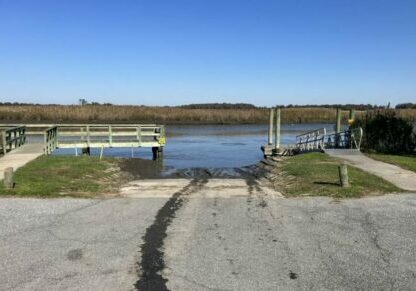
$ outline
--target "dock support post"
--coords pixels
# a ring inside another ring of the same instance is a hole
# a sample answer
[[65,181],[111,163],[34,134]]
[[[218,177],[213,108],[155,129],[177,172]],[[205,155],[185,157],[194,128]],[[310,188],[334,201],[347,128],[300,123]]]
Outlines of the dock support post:
[[10,144],[11,150],[17,148],[17,141],[18,143],[17,138],[17,131],[12,131],[14,132],[10,134],[14,136],[13,137],[14,143],[12,143]]
[[6,155],[7,151],[6,138],[6,134],[4,130],[1,134],[1,139],[2,145],[3,155]]
[[54,147],[53,147],[54,149],[58,148],[59,144],[58,141],[58,137],[60,132],[58,127],[56,127],[54,139],[53,138],[54,142]]
[[340,133],[341,131],[341,109],[339,108],[337,108],[336,115],[336,133]]
[[48,155],[49,154],[48,149],[48,133],[46,132],[44,132],[44,155]]
[[101,146],[100,156],[100,160],[102,160],[103,154],[103,152],[104,146]]
[[87,148],[82,148],[82,154],[85,155],[91,156],[91,150],[90,146],[85,147]]
[[349,183],[348,174],[347,164],[344,161],[339,167],[340,186],[344,188],[349,187]]
[[355,117],[355,109],[350,109],[349,114],[349,125],[351,126],[354,121]]
[[270,110],[269,123],[268,140],[268,145],[272,145],[273,143],[273,123],[274,115],[273,117],[274,110],[272,107]]
[[163,147],[152,147],[153,160],[158,160],[163,157]]
[[157,160],[158,158],[158,147],[152,147],[153,160]]
[[279,150],[280,146],[280,134],[281,116],[281,110],[280,108],[276,108],[276,120],[275,137],[275,147],[276,153]]
[[137,138],[139,146],[140,147],[141,147],[142,137],[141,139],[142,131],[141,126],[138,126],[137,129]]
[[108,129],[109,131],[109,146],[112,147],[113,137],[112,129],[112,125],[109,125]]
[[91,139],[90,134],[90,126],[88,125],[86,126],[87,136],[87,148],[90,148],[90,143]]
[[341,110],[342,109],[338,108],[336,110],[336,125],[335,129],[336,133],[335,142],[335,146],[338,147],[340,146],[340,141],[341,123]]
[[14,185],[13,176],[13,167],[7,167],[4,171],[4,184],[5,188],[10,189],[12,189]]

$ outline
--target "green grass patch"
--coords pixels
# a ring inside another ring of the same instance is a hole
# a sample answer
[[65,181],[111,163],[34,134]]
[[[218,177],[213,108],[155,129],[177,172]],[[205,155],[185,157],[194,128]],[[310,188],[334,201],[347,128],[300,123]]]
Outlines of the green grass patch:
[[89,197],[93,194],[111,192],[118,186],[120,174],[120,170],[118,166],[118,159],[107,158],[102,160],[96,157],[80,156],[82,157],[64,156],[42,156],[22,167],[16,171],[14,176],[15,186],[13,189],[6,189],[0,182],[0,195],[23,196],[46,197],[58,197],[66,196]]
[[384,162],[396,165],[404,169],[410,170],[416,172],[416,157],[414,154],[413,156],[407,155],[393,155],[374,153],[370,153],[372,154],[366,154],[371,158]]
[[283,177],[283,182],[281,187],[285,195],[290,197],[302,195],[327,196],[343,198],[350,197],[360,197],[366,195],[388,193],[400,191],[400,189],[388,182],[380,178],[348,165],[348,170],[350,185],[349,189],[340,187],[338,167],[341,162],[322,153],[308,153],[289,158],[282,162],[281,169]]

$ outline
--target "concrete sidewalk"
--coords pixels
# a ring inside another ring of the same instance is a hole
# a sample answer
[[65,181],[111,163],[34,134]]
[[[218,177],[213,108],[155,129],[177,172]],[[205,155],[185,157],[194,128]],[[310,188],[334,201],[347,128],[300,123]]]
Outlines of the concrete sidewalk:
[[35,159],[43,154],[43,144],[39,143],[35,143],[31,144],[26,144],[8,153],[4,156],[0,157],[0,180],[4,179],[4,170],[8,167],[13,167],[14,171],[19,168],[23,166],[29,162]]
[[345,160],[350,164],[354,166],[372,174],[378,176],[402,189],[412,191],[416,191],[416,173],[408,170],[403,169],[397,166],[379,161],[374,160],[368,157],[363,154],[358,150],[350,149],[326,149],[324,152],[333,157]]

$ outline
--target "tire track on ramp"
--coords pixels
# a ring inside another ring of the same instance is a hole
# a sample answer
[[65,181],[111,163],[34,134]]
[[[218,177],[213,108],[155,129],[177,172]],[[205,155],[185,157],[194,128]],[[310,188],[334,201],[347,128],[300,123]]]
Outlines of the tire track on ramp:
[[187,196],[198,191],[209,181],[206,177],[202,179],[194,179],[189,184],[179,191],[173,194],[158,212],[152,225],[147,228],[142,240],[144,241],[140,248],[141,250],[141,260],[137,263],[139,279],[134,285],[137,290],[168,290],[166,285],[167,279],[163,278],[160,273],[165,267],[163,247],[164,241],[167,236],[167,229],[175,217],[175,213],[188,201]]

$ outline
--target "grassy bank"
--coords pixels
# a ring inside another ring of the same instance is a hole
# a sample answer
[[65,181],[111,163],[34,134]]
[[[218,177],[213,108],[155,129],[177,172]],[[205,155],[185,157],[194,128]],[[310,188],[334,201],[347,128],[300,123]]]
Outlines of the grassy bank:
[[[153,177],[158,177],[160,170],[158,163],[137,159],[127,159],[107,158],[100,160],[96,157],[83,156],[79,157],[67,156],[42,156],[16,171],[14,178],[16,186],[12,189],[5,189],[2,183],[0,183],[0,196],[51,197],[61,197],[65,196],[80,197],[95,197],[99,195],[117,194],[120,186],[130,179],[137,179]],[[275,170],[281,177],[277,186],[287,197],[306,196],[357,197],[369,195],[396,192],[401,190],[382,179],[352,167],[348,167],[351,188],[341,188],[339,184],[338,171],[338,166],[340,162],[322,153],[310,153],[288,158],[281,162]],[[414,158],[408,158],[405,163],[412,169],[416,169],[416,164]],[[403,166],[403,157],[386,157],[382,155],[384,159],[400,160]],[[376,157],[382,158],[381,154]]]
[[374,153],[370,154],[366,154],[370,157],[376,160],[396,165],[404,169],[410,170],[416,172],[416,157],[415,155],[411,156],[410,155],[406,156],[400,155],[391,155],[385,154]]
[[338,169],[340,162],[322,153],[310,153],[288,158],[283,161],[280,167],[283,182],[278,185],[286,196],[291,197],[307,195],[316,196],[347,197],[360,197],[365,195],[369,195],[396,192],[401,190],[388,182],[382,179],[353,167],[348,167],[350,186],[349,188],[341,188],[339,180]]
[[121,178],[121,174],[119,166],[119,160],[114,158],[108,158],[101,160],[95,157],[83,157],[47,156],[42,156],[16,171],[15,176],[15,189],[5,189],[2,183],[0,183],[0,195],[22,196],[45,197],[59,197],[66,196],[89,197],[97,194],[116,193],[120,184]]

